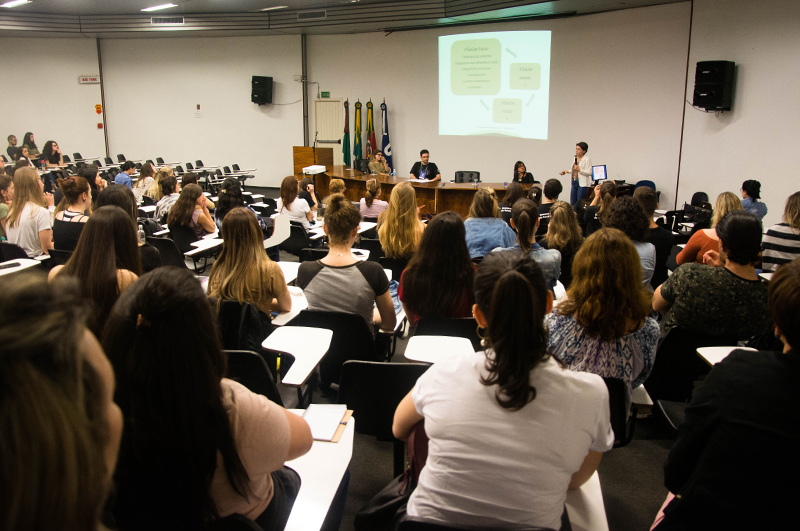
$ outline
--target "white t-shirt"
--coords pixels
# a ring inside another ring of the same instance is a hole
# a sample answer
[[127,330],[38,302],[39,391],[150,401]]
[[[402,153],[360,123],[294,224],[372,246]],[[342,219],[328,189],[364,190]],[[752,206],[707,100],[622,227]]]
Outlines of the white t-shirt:
[[485,353],[479,352],[472,356],[455,356],[434,364],[418,381],[412,392],[412,398],[418,412],[425,417],[425,429],[429,438],[428,459],[408,505],[408,514],[430,522],[489,527],[512,523],[559,529],[570,478],[580,467],[590,450],[605,452],[613,446],[614,436],[610,425],[607,387],[598,375],[568,371],[550,357],[531,373],[531,384],[536,388],[536,398],[517,412],[501,407],[495,399],[496,386],[488,387],[480,383],[480,376],[485,373]]
[[288,213],[290,220],[301,223],[307,232],[312,228],[307,218],[307,213],[311,211],[307,201],[298,197],[284,209],[282,201],[279,197],[277,200],[277,214]]
[[48,209],[31,202],[27,202],[23,208],[17,225],[13,228],[8,225],[7,234],[8,241],[21,247],[29,257],[33,258],[45,254],[42,250],[41,242],[39,238],[39,232],[52,229],[50,215]]

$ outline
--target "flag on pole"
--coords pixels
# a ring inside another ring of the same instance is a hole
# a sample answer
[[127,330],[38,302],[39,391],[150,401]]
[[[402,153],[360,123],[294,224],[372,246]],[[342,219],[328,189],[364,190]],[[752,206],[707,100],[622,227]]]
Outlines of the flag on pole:
[[367,104],[367,137],[366,152],[367,158],[371,158],[373,152],[377,150],[377,146],[374,127],[373,110],[374,106],[370,99]]
[[393,169],[394,167],[392,159],[392,150],[390,142],[389,135],[387,112],[387,107],[384,100],[380,107],[382,116],[382,152],[387,165]]
[[345,123],[344,126],[344,132],[342,141],[343,147],[343,161],[344,165],[349,167],[351,165],[350,148],[349,118],[349,100],[344,101],[344,109],[345,113],[344,118]]
[[362,159],[361,123],[361,113],[362,105],[359,100],[355,105],[355,119],[354,128],[353,155],[355,160]]

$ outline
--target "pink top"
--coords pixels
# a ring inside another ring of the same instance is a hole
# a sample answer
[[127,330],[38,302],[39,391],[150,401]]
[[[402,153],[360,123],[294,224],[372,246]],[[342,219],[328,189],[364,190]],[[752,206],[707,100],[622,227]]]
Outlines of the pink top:
[[250,480],[249,486],[253,494],[248,500],[237,494],[229,482],[225,470],[222,455],[218,453],[216,469],[211,483],[210,492],[221,518],[236,512],[254,520],[268,507],[273,495],[273,486],[271,472],[281,469],[288,456],[290,441],[290,428],[284,412],[280,407],[261,395],[253,393],[239,383],[224,378],[221,382],[223,403],[227,410],[237,451]]
[[677,255],[676,260],[678,265],[692,262],[703,263],[703,256],[708,250],[719,251],[719,240],[710,237],[706,235],[705,230],[697,230],[691,237],[682,251]]
[[366,202],[364,198],[361,198],[360,203],[360,212],[364,218],[377,218],[382,212],[388,208],[388,202],[381,200],[375,199],[369,207],[366,206]]

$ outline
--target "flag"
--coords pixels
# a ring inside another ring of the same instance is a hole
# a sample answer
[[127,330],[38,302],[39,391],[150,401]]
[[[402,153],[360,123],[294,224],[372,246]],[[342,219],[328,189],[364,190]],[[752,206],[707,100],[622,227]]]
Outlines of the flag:
[[342,141],[343,147],[343,161],[344,165],[349,167],[351,165],[350,148],[349,120],[349,102],[347,99],[344,103],[344,122],[345,120],[344,128],[344,132]]
[[367,158],[371,157],[373,152],[377,150],[377,145],[375,135],[373,116],[373,110],[374,106],[371,100],[367,103],[367,137],[366,152]]
[[390,142],[389,135],[387,112],[387,107],[385,101],[380,105],[382,117],[382,149],[383,155],[389,168],[394,168],[392,157],[392,150]]
[[362,158],[361,133],[361,113],[362,105],[359,100],[355,105],[354,131],[353,152],[354,159],[358,160]]

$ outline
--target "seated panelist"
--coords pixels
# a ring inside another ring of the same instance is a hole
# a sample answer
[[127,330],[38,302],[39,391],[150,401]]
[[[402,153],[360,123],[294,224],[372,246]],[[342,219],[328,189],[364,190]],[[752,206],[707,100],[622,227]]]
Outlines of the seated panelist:
[[424,179],[432,181],[441,181],[441,175],[436,163],[429,162],[429,152],[426,148],[420,151],[421,161],[415,163],[411,168],[409,178]]

